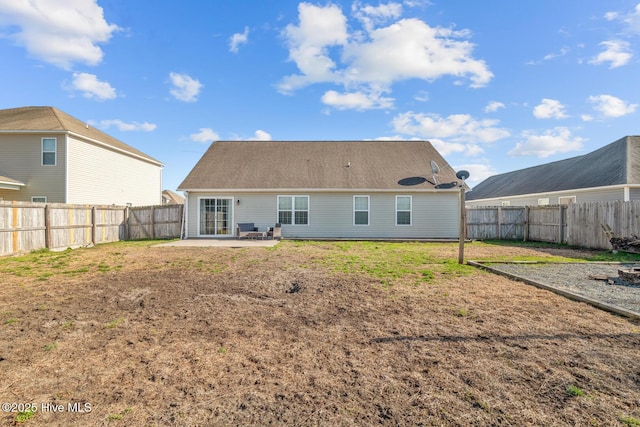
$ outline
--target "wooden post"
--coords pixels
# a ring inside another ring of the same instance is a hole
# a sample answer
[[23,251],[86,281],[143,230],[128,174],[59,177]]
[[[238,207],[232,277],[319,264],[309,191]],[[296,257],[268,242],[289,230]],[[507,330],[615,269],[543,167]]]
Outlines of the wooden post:
[[151,238],[154,239],[155,239],[155,206],[152,206],[151,209],[151,216],[150,220],[151,224]]
[[45,233],[45,246],[47,249],[51,249],[52,244],[51,229],[51,212],[49,204],[46,204],[44,209],[45,209],[44,213]]
[[563,238],[563,205],[559,205],[559,217],[558,224],[559,222],[558,239],[558,244],[562,244]]
[[502,239],[502,229],[501,231],[502,223],[502,208],[499,206],[497,209],[497,239],[500,240]]
[[523,241],[528,241],[529,237],[529,207],[527,204],[524,209],[524,217],[523,232],[524,238],[523,236]]
[[463,265],[464,261],[464,246],[466,235],[466,216],[465,197],[465,193],[464,182],[460,190],[460,219],[459,242],[459,252],[458,263]]
[[92,206],[91,211],[91,242],[94,247],[97,243],[97,223],[96,206]]
[[129,216],[129,208],[127,205],[124,210],[124,220],[123,218],[124,226],[124,240],[130,240]]

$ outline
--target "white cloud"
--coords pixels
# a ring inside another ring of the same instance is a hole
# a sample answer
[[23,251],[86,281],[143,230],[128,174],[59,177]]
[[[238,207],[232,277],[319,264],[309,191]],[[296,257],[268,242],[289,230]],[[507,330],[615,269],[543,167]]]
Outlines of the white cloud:
[[563,127],[557,127],[540,134],[536,134],[530,131],[523,132],[522,136],[524,140],[516,144],[514,148],[508,152],[508,156],[535,156],[541,158],[545,158],[558,153],[564,153],[583,149],[583,138],[571,135],[570,129]]
[[483,181],[491,176],[495,175],[497,173],[495,169],[488,164],[480,163],[475,163],[471,164],[465,164],[453,166],[456,171],[465,170],[469,172],[470,174],[469,178],[465,181],[468,185],[473,186],[473,185]]
[[197,142],[205,143],[209,143],[214,141],[221,140],[218,134],[210,128],[200,128],[198,133],[191,134],[190,139]]
[[538,106],[534,107],[533,114],[536,118],[541,119],[562,119],[568,117],[565,112],[565,106],[561,104],[558,100],[544,98]]
[[604,51],[599,54],[588,62],[597,65],[606,63],[610,64],[609,68],[611,69],[626,65],[632,56],[629,42],[619,40],[602,41],[599,45],[604,47]]
[[400,17],[403,9],[402,4],[392,2],[385,4],[380,4],[377,6],[366,5],[362,6],[360,2],[357,1],[353,3],[352,8],[355,17],[362,22],[363,25],[369,32],[376,24],[380,24],[388,21],[392,19],[396,19]]
[[[289,50],[289,59],[296,64],[299,73],[284,77],[278,85],[279,92],[290,93],[300,88],[317,83],[331,83],[343,86],[347,95],[360,94],[362,101],[353,103],[355,109],[366,109],[366,103],[362,94],[389,93],[392,85],[396,82],[415,78],[430,81],[446,76],[468,80],[471,87],[485,86],[493,77],[485,62],[472,57],[473,44],[468,41],[469,32],[431,26],[418,19],[401,19],[387,26],[376,27],[380,22],[398,18],[402,9],[399,4],[391,3],[375,7],[356,4],[354,15],[365,22],[363,31],[349,31],[351,27],[338,5],[322,7],[302,2],[299,6],[299,24],[288,24],[283,33]],[[337,107],[346,108],[350,102],[336,102]],[[369,108],[381,108],[381,103],[372,102]],[[329,95],[334,97],[338,92],[334,91]],[[392,108],[391,103],[383,108]]]
[[272,139],[271,135],[267,132],[263,130],[256,130],[254,134],[254,137],[249,139],[249,140],[256,141],[269,141]]
[[501,109],[505,108],[505,104],[501,102],[495,101],[490,101],[484,109],[485,113],[491,113],[496,112],[500,109]]
[[121,131],[142,131],[149,132],[155,130],[158,125],[146,122],[141,123],[135,122],[127,123],[119,119],[112,119],[110,120],[104,120],[100,121],[100,127],[106,129],[112,126],[116,127]]
[[117,97],[116,91],[109,83],[98,80],[97,76],[93,74],[83,73],[73,73],[72,77],[73,79],[70,85],[64,85],[65,89],[70,90],[78,91],[82,92],[84,97],[90,99],[95,99],[100,101],[114,99]]
[[229,44],[230,44],[230,51],[237,54],[239,45],[248,43],[249,28],[245,26],[245,29],[243,33],[236,33],[231,36]]
[[120,29],[117,25],[107,23],[104,17],[102,8],[98,5],[96,0],[32,0],[28,1],[0,0],[0,27],[8,27],[8,36],[25,49],[34,57],[64,69],[70,69],[73,63],[81,63],[89,65],[98,65],[103,57],[103,52],[98,45],[108,42],[114,32]]
[[497,126],[500,121],[487,119],[477,120],[469,115],[459,114],[444,117],[434,114],[408,112],[397,115],[392,121],[393,130],[401,134],[428,140],[444,155],[454,152],[464,152],[468,155],[474,156],[484,152],[479,143],[491,143],[510,136],[508,131]]
[[393,105],[393,98],[383,97],[378,93],[372,93],[354,92],[341,94],[335,91],[331,90],[325,93],[321,99],[324,104],[340,110],[353,109],[362,111],[365,110],[377,108],[381,109],[388,108]]
[[203,86],[204,85],[197,80],[189,76],[190,75],[171,72],[169,76],[173,87],[170,92],[176,99],[185,102],[195,102]]
[[611,95],[604,95],[592,96],[589,97],[589,101],[594,105],[594,109],[606,117],[613,117],[611,118],[619,117],[633,113],[639,105],[637,104],[631,104],[621,99]]
[[640,34],[640,3],[638,3],[632,11],[628,13],[623,13],[614,11],[608,12],[604,15],[605,19],[612,21],[617,20],[621,21],[624,25],[627,32],[636,34]]

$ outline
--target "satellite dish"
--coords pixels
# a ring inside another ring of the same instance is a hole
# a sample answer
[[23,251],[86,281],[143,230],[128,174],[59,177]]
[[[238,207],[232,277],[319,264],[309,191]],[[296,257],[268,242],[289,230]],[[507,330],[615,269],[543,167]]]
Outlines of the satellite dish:
[[430,162],[432,173],[432,177],[435,185],[437,186],[438,184],[436,176],[440,171],[440,169],[436,162],[432,160]]
[[437,174],[440,172],[440,168],[439,167],[435,161],[431,160],[430,165],[431,163],[432,174]]
[[461,170],[456,173],[456,177],[461,180],[464,181],[469,178],[470,174],[468,171],[464,170]]

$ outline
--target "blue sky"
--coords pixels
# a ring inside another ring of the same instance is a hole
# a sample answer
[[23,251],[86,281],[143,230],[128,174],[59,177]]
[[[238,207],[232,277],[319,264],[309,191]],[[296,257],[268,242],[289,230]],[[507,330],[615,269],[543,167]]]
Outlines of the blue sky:
[[40,105],[55,106],[164,162],[164,187],[175,190],[213,140],[316,140],[429,139],[455,169],[469,169],[471,186],[491,175],[584,154],[627,135],[637,135],[640,109],[640,2],[636,0],[525,0],[521,1],[413,0],[383,2],[351,1],[312,2],[251,0],[226,1],[120,0],[0,0],[0,108]]

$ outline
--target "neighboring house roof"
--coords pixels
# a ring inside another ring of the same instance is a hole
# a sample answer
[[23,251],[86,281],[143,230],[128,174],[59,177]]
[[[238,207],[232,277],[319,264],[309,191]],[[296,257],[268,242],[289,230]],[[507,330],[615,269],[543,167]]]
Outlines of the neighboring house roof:
[[20,190],[20,186],[21,187],[26,185],[22,182],[3,176],[0,176],[0,189]]
[[174,192],[170,190],[163,190],[162,192],[162,196],[165,201],[166,204],[184,204],[185,199],[181,196]]
[[182,183],[177,190],[266,190],[270,189],[311,190],[352,190],[359,189],[382,190],[435,190],[432,180],[430,161],[435,161],[441,169],[437,177],[438,183],[449,183],[457,181],[454,171],[428,141],[215,141]]
[[68,132],[102,143],[115,149],[160,165],[163,164],[150,156],[101,131],[54,107],[46,106],[32,106],[0,110],[0,133],[15,132],[27,132],[32,131],[44,132],[48,131],[55,132]]
[[640,184],[640,136],[626,136],[593,152],[580,156],[493,176],[476,185],[467,195],[467,200],[474,200],[530,194],[617,185],[632,184]]

